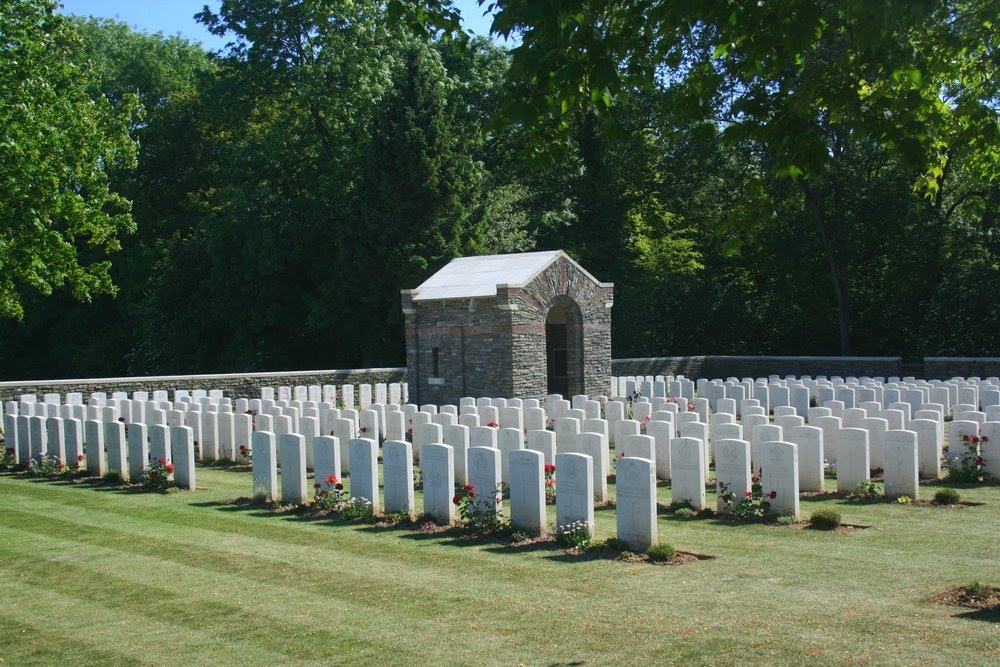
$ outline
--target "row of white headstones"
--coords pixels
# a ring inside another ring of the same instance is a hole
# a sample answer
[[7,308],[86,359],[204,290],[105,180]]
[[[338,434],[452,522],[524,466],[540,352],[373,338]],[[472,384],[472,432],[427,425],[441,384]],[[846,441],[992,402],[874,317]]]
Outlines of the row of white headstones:
[[[593,521],[593,502],[607,500],[610,443],[617,445],[618,536],[637,549],[656,541],[655,478],[672,479],[671,497],[704,508],[709,464],[714,458],[717,483],[737,495],[751,488],[751,470],[757,470],[774,511],[797,517],[799,491],[822,490],[823,459],[838,458],[838,490],[850,490],[874,468],[884,467],[886,495],[919,496],[919,477],[939,477],[944,406],[925,403],[910,417],[911,405],[862,401],[858,408],[836,398],[808,411],[809,427],[793,406],[775,405],[773,426],[761,401],[801,381],[754,381],[755,399],[719,397],[716,387],[739,397],[743,382],[710,381],[705,393],[715,394],[715,412],[710,414],[711,399],[663,397],[637,397],[633,400],[549,396],[544,410],[536,400],[462,399],[459,406],[372,404],[368,410],[338,409],[328,402],[302,401],[265,390],[260,399],[231,401],[218,392],[177,396],[175,405],[165,403],[166,395],[92,396],[87,407],[75,395],[59,406],[50,395],[41,405],[27,397],[6,406],[5,425],[14,438],[20,461],[48,452],[70,462],[86,443],[86,468],[95,475],[111,469],[135,478],[150,457],[173,462],[177,485],[193,489],[197,456],[239,458],[240,442],[254,450],[254,494],[297,503],[307,502],[307,468],[314,468],[316,481],[351,472],[351,496],[367,498],[375,509],[383,508],[378,496],[378,451],[382,439],[384,510],[413,512],[412,465],[417,459],[424,472],[424,511],[444,523],[454,520],[453,485],[474,484],[481,502],[490,502],[502,482],[509,484],[511,519],[521,530],[544,532],[544,465],[557,465],[557,524]],[[961,441],[961,434],[980,433],[995,444],[998,409],[968,410],[979,405],[954,403],[958,418],[949,425],[952,444]],[[881,385],[880,380],[843,381],[815,379],[816,396],[829,389],[840,399],[878,388],[883,399],[910,388]],[[956,390],[993,391],[993,383],[958,380]],[[983,446],[988,471],[996,474],[996,444]]]

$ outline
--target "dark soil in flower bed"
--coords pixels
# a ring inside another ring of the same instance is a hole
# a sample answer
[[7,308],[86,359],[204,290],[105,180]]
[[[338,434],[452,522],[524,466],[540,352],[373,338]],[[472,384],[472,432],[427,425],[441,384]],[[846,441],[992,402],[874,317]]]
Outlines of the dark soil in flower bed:
[[820,532],[825,532],[837,534],[845,534],[867,529],[873,527],[868,525],[846,524],[841,524],[834,528],[830,529],[819,528],[808,522],[798,522],[789,525],[793,529],[810,530]]
[[934,603],[943,605],[958,606],[979,610],[986,610],[1000,612],[1000,587],[971,585],[952,588],[932,596],[929,600]]

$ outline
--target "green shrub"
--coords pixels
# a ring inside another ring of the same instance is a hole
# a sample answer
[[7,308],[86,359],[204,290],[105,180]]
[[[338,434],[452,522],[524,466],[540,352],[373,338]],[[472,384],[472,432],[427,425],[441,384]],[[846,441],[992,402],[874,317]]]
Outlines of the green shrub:
[[124,480],[121,472],[117,470],[110,470],[101,478],[104,483],[115,485],[120,485],[124,483]]
[[873,500],[882,497],[882,491],[874,481],[867,480],[858,482],[853,493],[848,494],[848,498],[854,500]]
[[934,503],[944,505],[950,505],[960,502],[960,495],[957,490],[948,488],[943,488],[936,491],[934,495]]
[[675,516],[686,518],[691,518],[697,516],[697,512],[693,509],[689,507],[683,507],[678,509],[674,512]]
[[613,537],[604,541],[604,547],[612,550],[621,552],[628,551],[630,548],[627,542],[618,538]]
[[777,517],[776,522],[780,525],[790,525],[794,522],[794,518],[790,515],[781,515]]
[[676,554],[675,548],[668,544],[664,543],[659,543],[651,546],[646,552],[651,561],[664,562],[672,560]]
[[813,527],[824,530],[832,530],[838,527],[841,523],[841,515],[837,512],[833,510],[817,510],[811,514],[809,522]]

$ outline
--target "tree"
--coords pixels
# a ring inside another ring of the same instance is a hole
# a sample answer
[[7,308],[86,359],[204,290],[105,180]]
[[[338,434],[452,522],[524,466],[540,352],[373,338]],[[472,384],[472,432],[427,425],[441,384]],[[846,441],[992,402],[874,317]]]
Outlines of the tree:
[[106,255],[120,247],[119,237],[134,230],[129,201],[110,189],[107,171],[113,166],[134,166],[137,146],[128,134],[139,107],[133,97],[114,107],[105,97],[91,94],[95,81],[89,66],[74,59],[81,38],[70,21],[55,12],[55,0],[11,0],[0,6],[0,202],[0,315],[19,318],[24,316],[23,297],[28,289],[50,295],[54,289],[67,285],[78,300],[89,301],[94,295],[115,292]]
[[[850,292],[852,259],[845,203],[852,184],[845,180],[847,156],[871,142],[913,171],[915,184],[932,197],[940,193],[957,150],[972,147],[964,163],[989,181],[1000,177],[1000,126],[997,115],[1000,33],[994,24],[1000,13],[998,0],[938,0],[885,2],[814,0],[771,2],[676,3],[653,0],[496,0],[493,31],[503,35],[519,34],[523,45],[514,50],[505,112],[535,137],[534,148],[545,155],[562,150],[571,143],[578,114],[602,118],[606,132],[622,134],[618,116],[638,90],[671,89],[670,113],[675,123],[716,123],[729,143],[751,141],[765,149],[769,174],[796,179],[822,242],[837,308],[842,353],[852,351]],[[428,3],[428,23],[448,29],[447,9]]]

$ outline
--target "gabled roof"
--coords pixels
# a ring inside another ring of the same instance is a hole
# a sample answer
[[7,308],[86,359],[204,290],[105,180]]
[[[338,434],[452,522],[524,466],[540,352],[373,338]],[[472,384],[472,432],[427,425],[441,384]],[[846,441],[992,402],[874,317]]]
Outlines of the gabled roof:
[[563,257],[597,283],[595,279],[561,250],[539,252],[455,258],[413,291],[413,301],[424,301],[462,298],[495,296],[497,285],[505,284],[514,287],[522,287],[528,284],[552,263]]

